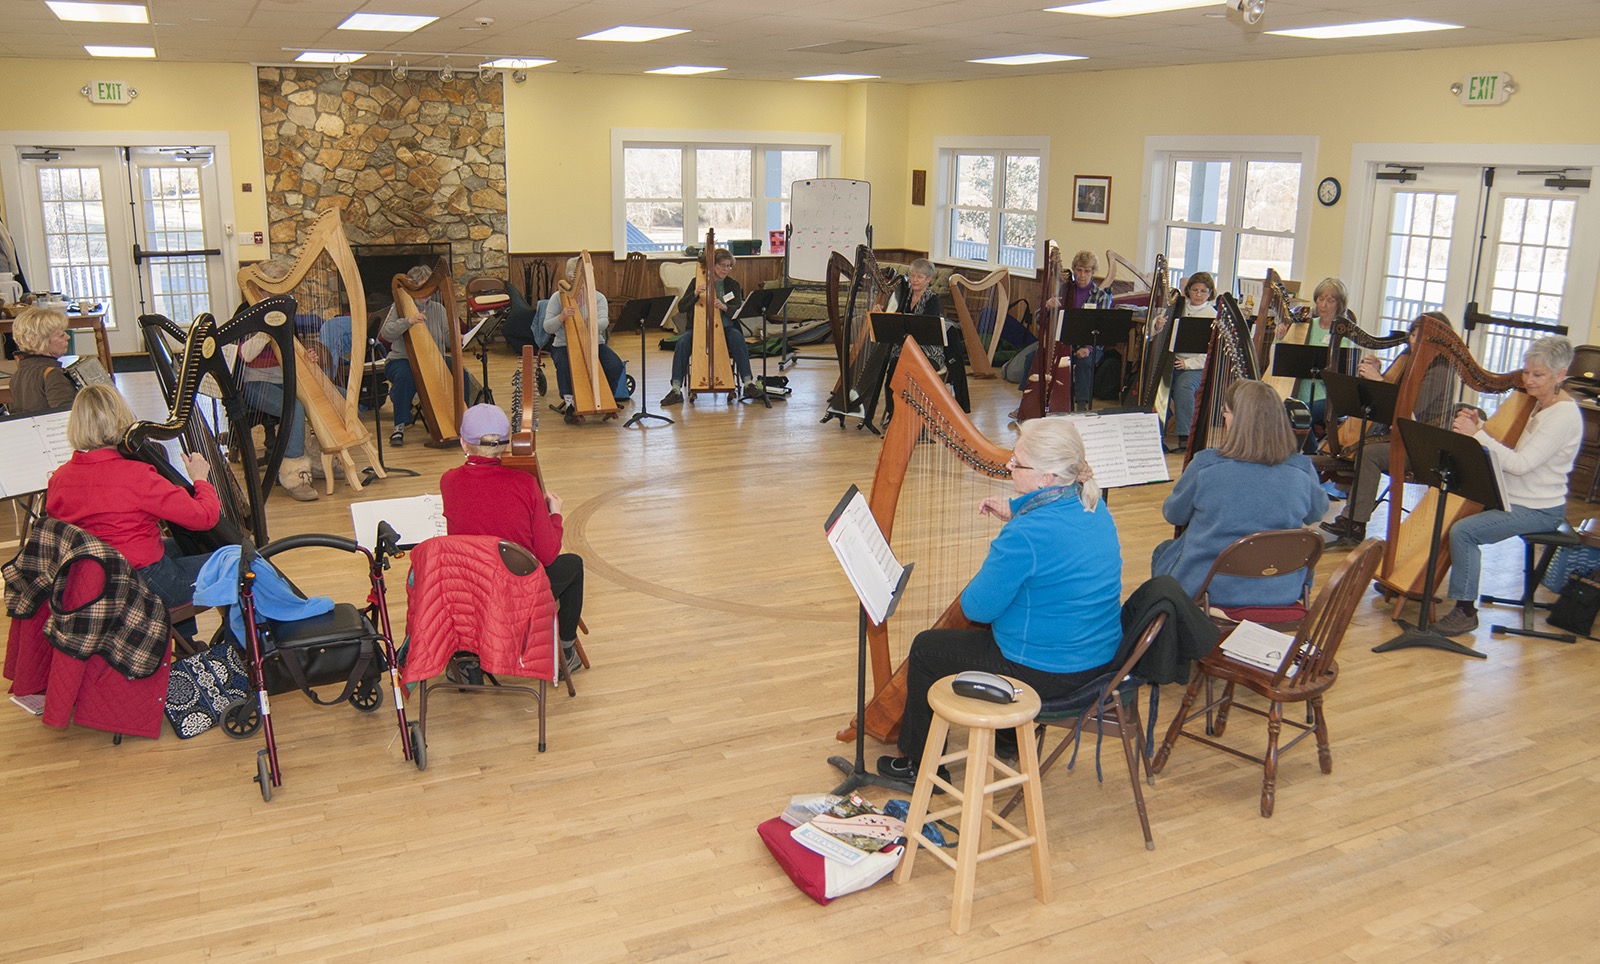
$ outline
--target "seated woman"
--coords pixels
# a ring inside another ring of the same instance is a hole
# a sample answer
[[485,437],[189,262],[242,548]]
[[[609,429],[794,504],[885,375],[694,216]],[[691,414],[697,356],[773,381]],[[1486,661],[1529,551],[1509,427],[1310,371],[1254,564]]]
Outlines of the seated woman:
[[[409,317],[399,317],[396,305],[391,305],[379,327],[378,336],[390,345],[384,366],[385,377],[389,380],[393,430],[389,438],[390,444],[397,447],[404,446],[404,429],[413,422],[413,410],[417,392],[416,384],[404,338],[408,328],[421,325],[438,347],[453,371],[454,362],[450,357],[449,316],[445,306],[434,296],[415,300],[416,313]],[[412,284],[421,286],[432,278],[432,269],[424,265],[417,265],[408,270],[405,275]],[[464,396],[468,399],[474,398],[480,388],[470,372],[464,375]],[[440,428],[441,434],[447,434],[447,429]]]
[[1066,695],[1100,675],[1114,658],[1120,643],[1121,554],[1115,522],[1100,498],[1078,431],[1067,419],[1036,419],[1023,424],[1010,463],[1016,498],[988,497],[979,504],[978,512],[1004,521],[980,569],[960,596],[961,608],[966,617],[989,628],[928,630],[918,634],[909,652],[906,704],[898,741],[903,757],[881,757],[878,772],[895,779],[914,780],[933,716],[926,696],[937,679],[962,671],[981,670],[1007,675],[1029,684],[1046,700]]
[[681,297],[675,309],[691,319],[675,345],[669,392],[662,399],[661,406],[679,405],[683,399],[683,389],[691,369],[694,333],[693,310],[700,298],[712,289],[707,304],[720,318],[730,360],[742,385],[742,397],[748,399],[762,398],[763,390],[754,380],[749,353],[742,326],[732,314],[743,302],[744,294],[738,281],[729,275],[735,265],[735,258],[728,250],[719,248],[713,254],[712,276],[699,286],[691,286]]
[[1455,417],[1453,431],[1473,436],[1496,456],[1506,484],[1503,494],[1508,509],[1483,511],[1454,523],[1448,531],[1451,565],[1447,595],[1457,601],[1453,609],[1429,628],[1446,636],[1466,634],[1477,629],[1476,605],[1481,564],[1481,547],[1521,534],[1553,531],[1565,520],[1568,482],[1583,436],[1582,417],[1574,398],[1561,388],[1575,353],[1569,340],[1561,336],[1546,336],[1535,341],[1524,356],[1523,386],[1536,405],[1514,448],[1508,447],[1487,434],[1478,411],[1463,407]]
[[488,535],[515,543],[531,551],[545,568],[552,592],[558,604],[558,634],[568,675],[583,666],[575,647],[582,610],[584,569],[582,556],[560,552],[563,535],[562,500],[552,492],[543,492],[534,474],[502,465],[501,457],[512,436],[509,420],[503,410],[489,403],[469,407],[460,425],[460,440],[467,462],[444,473],[439,482],[449,535]]
[[33,415],[68,409],[79,389],[62,368],[59,358],[69,350],[71,342],[66,314],[60,310],[32,307],[22,311],[14,322],[13,335],[19,350],[17,368],[11,380],[12,399],[8,406],[12,415]]
[[[905,285],[896,288],[887,301],[885,311],[934,317],[940,318],[945,338],[942,363],[936,356],[929,359],[939,368],[956,401],[965,412],[971,411],[966,365],[967,359],[962,332],[958,322],[945,318],[941,298],[930,288],[938,270],[930,259],[916,258],[908,267]],[[903,345],[891,345],[890,358],[882,383],[886,415],[893,413],[893,399],[887,388],[892,381]]]
[[[1310,324],[1303,344],[1324,347],[1330,343],[1332,323],[1340,318],[1348,316],[1349,291],[1344,282],[1337,277],[1328,277],[1319,282],[1313,293],[1315,316]],[[1325,422],[1327,401],[1325,389],[1319,380],[1305,379],[1296,384],[1295,396],[1309,406],[1312,429],[1306,436],[1304,449],[1308,454],[1315,452]],[[1281,341],[1289,332],[1290,326],[1286,322],[1276,325],[1275,337]]]
[[116,446],[128,427],[137,419],[116,388],[103,384],[84,387],[73,401],[67,427],[67,437],[74,450],[73,457],[50,476],[46,496],[46,510],[51,517],[84,529],[119,551],[169,607],[184,605],[192,601],[195,577],[210,554],[179,556],[172,540],[163,540],[160,525],[163,520],[193,530],[207,530],[218,524],[221,508],[217,493],[208,479],[208,464],[202,456],[185,455],[182,463],[194,486],[194,494],[166,480],[150,464],[122,457]]
[[[1055,346],[1056,358],[1042,360],[1038,355],[1038,342],[1023,349],[1006,366],[1008,380],[1013,371],[1023,373],[1017,379],[1020,390],[1026,393],[1032,384],[1043,378],[1049,364],[1058,364],[1065,355],[1071,355],[1071,403],[1074,409],[1088,409],[1092,406],[1094,369],[1100,359],[1100,349],[1090,346],[1065,346],[1058,342]],[[1039,318],[1041,337],[1058,323],[1058,309],[1109,309],[1112,303],[1111,291],[1100,289],[1094,282],[1094,274],[1098,269],[1098,257],[1087,249],[1076,252],[1070,263],[1070,276],[1061,283],[1059,291],[1044,299]],[[1052,330],[1052,334],[1059,335],[1059,331]]]
[[[558,391],[562,398],[561,406],[552,408],[564,416],[565,422],[574,423],[578,420],[573,391],[570,360],[568,355],[566,323],[574,316],[574,309],[564,306],[558,293],[546,300],[541,326],[551,337],[549,351],[556,373]],[[605,384],[614,388],[624,378],[624,362],[606,342],[610,328],[608,301],[603,294],[595,292],[598,338],[597,355]],[[575,281],[580,261],[578,257],[568,258],[564,276],[569,283]]]
[[[1168,419],[1175,423],[1178,448],[1187,446],[1195,411],[1196,397],[1203,377],[1205,352],[1197,353],[1175,353],[1170,386]],[[1173,303],[1170,311],[1156,320],[1156,333],[1167,330],[1169,322],[1177,318],[1216,318],[1215,281],[1210,273],[1202,271],[1191,275],[1184,288],[1185,301]],[[1175,325],[1168,334],[1168,338],[1175,338],[1177,333]],[[1163,438],[1167,426],[1163,423]]]
[[[1166,521],[1185,528],[1178,538],[1161,543],[1152,555],[1151,576],[1172,575],[1191,596],[1198,591],[1217,556],[1239,537],[1265,530],[1297,528],[1320,521],[1330,502],[1308,457],[1296,453],[1296,442],[1281,398],[1272,387],[1258,380],[1235,380],[1225,391],[1223,413],[1226,437],[1221,447],[1202,451],[1190,462],[1161,508]],[[1224,607],[1293,605],[1315,573],[1286,573],[1269,579],[1215,578],[1208,591],[1213,605]]]

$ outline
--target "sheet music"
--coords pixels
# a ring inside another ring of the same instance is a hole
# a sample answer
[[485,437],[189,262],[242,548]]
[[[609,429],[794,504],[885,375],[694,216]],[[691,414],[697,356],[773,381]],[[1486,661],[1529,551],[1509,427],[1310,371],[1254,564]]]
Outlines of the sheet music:
[[462,336],[462,346],[470,345],[479,332],[488,322],[493,316],[491,315],[485,315],[481,320]]
[[1090,413],[1050,415],[1071,420],[1083,439],[1087,458],[1094,472],[1094,481],[1103,489],[1171,481],[1161,440],[1159,418],[1153,413],[1134,412],[1108,415],[1097,415]]
[[873,623],[881,624],[893,610],[896,590],[901,586],[906,570],[896,558],[871,512],[865,497],[853,484],[831,515],[826,528],[828,541]]
[[65,435],[69,412],[58,412],[26,418],[13,419],[0,422],[0,451],[7,455],[0,463],[0,496],[11,497],[42,491],[46,488],[50,474],[71,458],[73,450]]
[[[1275,672],[1279,669],[1292,646],[1294,636],[1246,620],[1239,623],[1221,644],[1222,650],[1231,658],[1264,669]],[[1286,675],[1293,676],[1297,667],[1290,667]]]
[[448,534],[442,503],[442,496],[438,494],[424,494],[412,497],[365,501],[352,503],[351,513],[356,541],[364,548],[374,552],[377,547],[377,527],[379,522],[388,522],[398,533],[400,547],[413,546],[429,538]]

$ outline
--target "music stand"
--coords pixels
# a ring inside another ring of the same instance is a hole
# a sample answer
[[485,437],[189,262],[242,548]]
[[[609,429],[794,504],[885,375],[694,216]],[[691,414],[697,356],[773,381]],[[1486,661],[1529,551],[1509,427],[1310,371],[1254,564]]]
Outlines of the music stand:
[[[942,317],[929,315],[883,312],[869,312],[868,317],[872,332],[872,341],[887,348],[894,359],[908,337],[926,352],[929,347],[938,346],[942,352],[947,341]],[[875,378],[867,396],[863,401],[864,425],[876,434],[881,434],[873,421],[879,398],[888,379],[890,364],[885,364],[883,373]]]
[[1323,346],[1280,343],[1274,345],[1271,372],[1271,376],[1292,378],[1299,380],[1321,380],[1327,370],[1327,349]]
[[488,359],[489,347],[503,325],[507,311],[498,309],[485,315],[481,321],[469,331],[462,345],[463,349],[470,348],[481,362],[482,378],[479,391],[476,393],[473,404],[486,403],[494,404],[493,393],[489,386],[489,364]]
[[[735,319],[739,321],[748,318],[761,317],[762,365],[761,383],[763,392],[761,400],[767,408],[771,408],[769,396],[786,397],[791,393],[787,386],[787,377],[777,376],[781,383],[769,389],[766,344],[768,336],[768,321],[771,315],[784,307],[794,288],[790,286],[771,289],[762,288],[754,290],[748,295],[735,314]],[[784,335],[780,337],[780,372],[782,367],[781,360],[787,353],[786,326]]]
[[[1330,411],[1360,418],[1361,424],[1353,462],[1353,474],[1359,480],[1370,423],[1393,424],[1400,385],[1373,379],[1365,379],[1330,371],[1322,374]],[[1355,501],[1353,489],[1343,514],[1348,522],[1353,523]]]
[[1500,509],[1504,504],[1489,453],[1475,438],[1403,417],[1395,423],[1402,438],[1413,475],[1416,479],[1440,490],[1441,496],[1437,503],[1425,572],[1419,623],[1414,626],[1401,620],[1402,634],[1375,647],[1373,653],[1416,647],[1432,648],[1483,659],[1487,655],[1426,628],[1432,623],[1434,595],[1436,589],[1438,556],[1444,533],[1444,518],[1448,496],[1455,495],[1480,504],[1486,509]]
[[[1133,325],[1133,312],[1128,309],[1107,309],[1080,308],[1076,309],[1061,309],[1058,313],[1058,344],[1068,345],[1074,350],[1087,346],[1099,349],[1112,345],[1126,344]],[[1071,365],[1076,366],[1079,360],[1073,356]],[[1090,405],[1092,409],[1093,396],[1091,390]]]
[[[383,457],[383,434],[381,420],[381,410],[387,393],[385,389],[384,358],[378,355],[379,341],[377,337],[368,337],[368,344],[364,366],[364,380],[367,384],[367,391],[374,421],[373,437],[377,464],[387,473],[411,477],[420,477],[420,473],[414,470],[388,466]],[[370,465],[362,473],[362,484],[367,485],[381,478]]]
[[1172,337],[1172,351],[1176,354],[1204,354],[1208,351],[1214,318],[1204,317],[1184,316],[1176,319],[1176,329]]
[[647,371],[647,329],[661,325],[677,299],[669,296],[647,299],[631,299],[625,305],[619,317],[619,324],[639,324],[641,348],[638,395],[638,407],[635,413],[624,422],[624,427],[631,427],[648,419],[656,419],[672,425],[675,421],[666,415],[648,412]]

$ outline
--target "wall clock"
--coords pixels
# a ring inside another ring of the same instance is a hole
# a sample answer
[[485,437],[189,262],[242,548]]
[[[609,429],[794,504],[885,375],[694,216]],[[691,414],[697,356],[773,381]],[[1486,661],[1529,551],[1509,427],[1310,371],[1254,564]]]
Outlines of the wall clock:
[[1335,178],[1330,176],[1324,178],[1319,184],[1317,190],[1317,196],[1320,203],[1325,206],[1332,206],[1338,202],[1342,193],[1341,183]]

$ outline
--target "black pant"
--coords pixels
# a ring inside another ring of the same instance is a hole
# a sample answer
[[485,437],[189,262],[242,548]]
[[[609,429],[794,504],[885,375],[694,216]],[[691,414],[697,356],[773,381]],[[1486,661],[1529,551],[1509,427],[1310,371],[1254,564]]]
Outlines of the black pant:
[[1065,696],[1107,672],[1106,666],[1068,673],[1046,672],[1006,659],[988,629],[944,629],[923,631],[916,636],[908,657],[907,696],[898,742],[902,754],[920,762],[934,715],[928,703],[928,694],[934,683],[946,676],[969,670],[986,671],[1018,679],[1037,691],[1043,701]]
[[566,643],[576,639],[582,611],[583,597],[584,565],[581,556],[571,553],[564,553],[557,556],[546,569],[552,595],[557,601],[559,638]]

